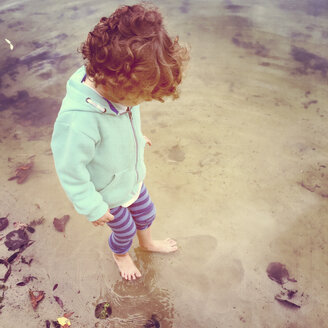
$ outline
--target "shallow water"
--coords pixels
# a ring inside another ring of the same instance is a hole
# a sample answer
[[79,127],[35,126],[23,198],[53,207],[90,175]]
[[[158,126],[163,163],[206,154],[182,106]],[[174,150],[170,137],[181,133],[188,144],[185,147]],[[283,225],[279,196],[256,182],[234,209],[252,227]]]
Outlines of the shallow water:
[[[75,312],[71,318],[72,327],[143,327],[154,313],[162,327],[214,327],[286,328],[327,327],[328,302],[327,215],[328,180],[327,143],[328,6],[326,0],[165,1],[156,3],[163,13],[168,31],[191,46],[191,62],[181,89],[181,99],[164,103],[147,103],[142,106],[143,131],[154,143],[146,152],[147,175],[146,183],[157,209],[157,218],[153,226],[153,235],[157,238],[173,237],[178,241],[179,251],[171,256],[142,253],[135,242],[130,252],[144,276],[137,282],[121,281],[107,245],[108,227],[96,228],[75,212],[61,188],[54,170],[49,143],[55,118],[65,92],[66,81],[83,62],[76,50],[100,17],[108,16],[122,1],[75,1],[71,2],[15,1],[3,0],[0,9],[2,39],[8,38],[15,47],[11,51],[8,43],[1,41],[0,75],[1,207],[1,217],[9,214],[10,226],[0,234],[0,238],[13,229],[13,221],[27,222],[43,216],[45,220],[30,237],[36,242],[24,251],[24,257],[33,259],[30,267],[19,260],[13,263],[0,313],[0,327],[10,328],[17,327],[45,327],[45,320],[54,320],[67,312]],[[304,303],[299,310],[285,307],[273,299],[281,287],[267,277],[266,268],[270,262],[282,262],[296,280],[299,293],[303,293]],[[7,179],[13,175],[17,164],[26,162],[31,155],[35,155],[33,172],[23,185]],[[95,319],[94,312],[96,304],[105,301],[111,302],[113,313],[107,320]],[[46,291],[45,298],[34,313],[28,298],[28,289]],[[55,232],[52,222],[54,217],[61,217],[67,213],[71,216],[64,233]],[[39,278],[21,287],[15,285],[28,275]],[[0,257],[7,257],[12,254],[1,243]],[[52,296],[59,296],[65,305],[62,310]]]

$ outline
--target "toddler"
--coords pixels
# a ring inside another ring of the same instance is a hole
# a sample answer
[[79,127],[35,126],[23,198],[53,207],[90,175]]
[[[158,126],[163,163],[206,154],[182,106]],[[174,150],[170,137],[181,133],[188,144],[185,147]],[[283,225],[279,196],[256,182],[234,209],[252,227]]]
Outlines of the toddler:
[[108,242],[122,277],[128,280],[139,278],[141,274],[128,253],[136,233],[141,248],[149,251],[169,253],[178,250],[174,239],[153,240],[151,236],[151,226],[156,214],[154,205],[143,182],[145,178],[144,149],[146,144],[151,145],[151,141],[142,134],[140,121],[139,104],[145,101],[157,100],[164,103],[164,97],[172,96],[174,100],[179,96],[177,88],[181,81],[185,65],[189,59],[188,50],[178,44],[178,36],[173,40],[169,37],[163,25],[162,17],[158,9],[144,4],[119,7],[110,17],[102,17],[79,49],[85,61],[84,65],[75,71],[66,84],[66,93],[54,126],[51,144],[57,174],[62,186],[78,213],[85,215],[94,226],[108,225],[112,231]]

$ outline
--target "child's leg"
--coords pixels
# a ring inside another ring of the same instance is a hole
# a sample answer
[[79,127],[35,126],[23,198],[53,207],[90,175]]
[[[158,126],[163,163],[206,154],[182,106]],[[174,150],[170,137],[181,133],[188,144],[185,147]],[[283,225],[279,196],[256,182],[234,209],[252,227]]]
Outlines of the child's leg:
[[141,272],[137,269],[128,253],[129,248],[131,247],[133,238],[136,232],[136,226],[128,209],[123,207],[117,207],[112,209],[111,210],[111,214],[114,215],[114,220],[107,223],[111,228],[113,232],[110,236],[108,242],[111,249],[113,253],[114,259],[118,266],[121,273],[122,277],[128,280],[133,279],[141,276]]
[[131,213],[136,225],[137,230],[137,234],[139,241],[141,247],[146,250],[157,252],[169,253],[177,250],[176,242],[172,239],[168,238],[164,240],[153,240],[151,236],[151,229],[150,227],[156,215],[155,207],[149,196],[148,192],[144,184],[141,189],[140,194],[138,198],[133,204],[129,206],[129,210]]

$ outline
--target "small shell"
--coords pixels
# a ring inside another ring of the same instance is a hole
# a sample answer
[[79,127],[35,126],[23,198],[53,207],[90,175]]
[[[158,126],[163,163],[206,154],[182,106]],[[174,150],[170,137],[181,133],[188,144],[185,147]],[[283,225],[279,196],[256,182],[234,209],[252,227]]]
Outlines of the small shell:
[[10,40],[6,39],[4,40],[10,45],[10,49],[13,50],[14,47]]

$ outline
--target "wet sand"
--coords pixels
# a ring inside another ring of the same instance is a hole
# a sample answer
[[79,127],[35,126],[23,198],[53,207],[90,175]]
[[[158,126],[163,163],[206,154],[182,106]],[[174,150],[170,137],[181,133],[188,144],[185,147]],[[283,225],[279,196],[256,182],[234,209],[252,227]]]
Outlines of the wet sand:
[[[143,131],[154,143],[146,152],[147,175],[146,183],[157,209],[157,218],[153,226],[153,235],[158,238],[173,237],[179,242],[179,251],[172,255],[144,254],[135,242],[130,252],[144,276],[137,282],[122,282],[106,243],[110,232],[107,227],[95,227],[75,212],[62,190],[55,173],[49,144],[54,120],[63,98],[67,79],[83,63],[76,49],[101,16],[109,15],[121,2],[62,2],[22,1],[12,2],[5,0],[0,9],[3,36],[14,44],[12,52],[5,41],[1,41],[0,76],[1,206],[1,217],[8,215],[10,225],[0,233],[0,238],[13,230],[13,221],[26,223],[43,216],[45,220],[30,237],[35,242],[23,252],[24,258],[33,260],[29,266],[19,259],[12,263],[12,272],[6,283],[0,318],[0,327],[46,327],[45,320],[55,320],[66,312],[74,312],[71,318],[72,327],[144,327],[154,313],[161,326],[181,328],[208,327],[291,328],[328,327],[327,246],[328,174],[327,143],[328,6],[324,0],[277,1],[175,1],[155,2],[163,12],[168,30],[191,46],[191,61],[181,91],[180,100],[163,103],[147,103],[142,105]],[[270,262],[282,262],[297,281],[296,286],[303,299],[301,308],[286,307],[274,298],[282,286],[269,279],[266,270]],[[13,175],[17,164],[26,162],[31,155],[35,155],[33,172],[22,185],[7,179]],[[104,321],[94,317],[96,304],[106,301],[112,305],[112,315]],[[45,297],[34,312],[29,301],[28,289],[45,291]],[[55,230],[52,221],[66,214],[71,215],[64,234]],[[7,251],[2,239],[0,243],[0,258],[8,258],[14,251]],[[24,286],[16,286],[27,275],[38,277]],[[64,309],[59,306],[53,296],[62,298]]]

